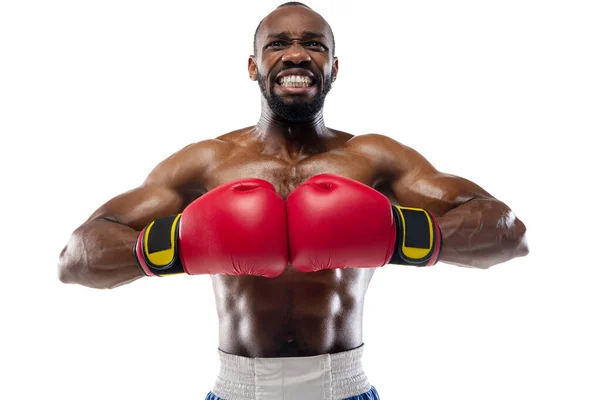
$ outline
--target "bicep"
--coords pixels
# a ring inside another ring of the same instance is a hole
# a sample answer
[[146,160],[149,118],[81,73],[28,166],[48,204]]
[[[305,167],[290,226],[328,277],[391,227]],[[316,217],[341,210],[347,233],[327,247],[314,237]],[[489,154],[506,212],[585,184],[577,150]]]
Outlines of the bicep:
[[182,195],[175,190],[166,186],[152,185],[143,185],[139,187],[117,196],[105,203],[91,215],[88,221],[100,219],[104,219],[116,222],[130,227],[137,230],[143,229],[147,224],[156,219],[162,217],[176,214],[182,211],[185,201]]
[[416,174],[397,179],[392,184],[392,191],[399,203],[403,205],[424,208],[428,209],[437,215],[441,215],[452,209],[473,199],[480,198],[493,198],[490,194],[478,185],[467,179],[452,175],[443,173],[437,171],[429,174]]
[[104,204],[91,216],[89,220],[104,219],[112,221],[140,230],[155,219],[180,213],[191,200],[200,196],[202,192],[201,178],[206,165],[209,163],[211,154],[215,152],[216,144],[212,141],[206,141],[187,146],[161,162],[152,170],[142,185],[132,190],[115,197]]
[[482,198],[493,199],[489,193],[477,184],[465,178],[439,171],[421,155],[413,149],[405,148],[405,154],[392,181],[392,192],[400,204],[411,207],[425,208],[440,216],[452,209],[473,199]]

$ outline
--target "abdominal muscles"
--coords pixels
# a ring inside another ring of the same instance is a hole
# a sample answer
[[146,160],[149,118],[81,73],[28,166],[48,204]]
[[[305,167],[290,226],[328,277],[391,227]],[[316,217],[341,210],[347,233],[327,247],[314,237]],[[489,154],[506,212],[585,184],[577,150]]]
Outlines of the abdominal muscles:
[[248,276],[239,277],[220,275],[212,276],[219,322],[219,348],[226,353],[249,357],[283,357],[306,356],[344,351],[360,346],[362,342],[362,315],[364,298],[373,270],[360,268],[331,270],[309,273],[301,273],[289,267],[283,274],[275,278],[267,278]]

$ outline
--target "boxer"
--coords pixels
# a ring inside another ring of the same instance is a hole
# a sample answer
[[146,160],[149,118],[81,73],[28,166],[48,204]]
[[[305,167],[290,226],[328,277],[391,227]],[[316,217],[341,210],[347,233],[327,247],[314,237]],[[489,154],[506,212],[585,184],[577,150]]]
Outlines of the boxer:
[[487,268],[528,254],[524,225],[506,205],[469,180],[439,171],[418,152],[382,134],[355,135],[326,127],[323,116],[324,101],[339,71],[333,32],[323,17],[302,3],[291,2],[278,7],[260,22],[255,33],[254,52],[248,59],[248,75],[260,87],[262,106],[258,124],[189,145],[159,163],[141,185],[106,202],[75,230],[59,258],[59,279],[63,282],[104,289],[113,288],[141,279],[166,279],[174,274],[209,275],[213,283],[219,322],[220,373],[206,398],[212,400],[289,399],[376,399],[380,398],[362,368],[362,313],[365,294],[376,268],[429,267],[439,262],[473,268]]

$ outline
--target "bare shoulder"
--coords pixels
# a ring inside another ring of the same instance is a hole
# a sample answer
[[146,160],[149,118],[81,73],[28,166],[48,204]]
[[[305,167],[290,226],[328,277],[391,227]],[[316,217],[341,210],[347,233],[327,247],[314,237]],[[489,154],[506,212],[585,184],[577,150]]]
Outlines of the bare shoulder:
[[358,135],[348,141],[347,146],[350,151],[356,152],[371,160],[379,172],[395,175],[400,174],[404,174],[412,170],[426,170],[432,172],[436,170],[424,156],[414,149],[386,135],[373,133]]
[[[379,176],[391,184],[391,188],[396,198],[403,204],[418,206],[424,202],[425,197],[429,196],[429,202],[436,198],[436,202],[428,204],[430,208],[439,210],[448,211],[447,205],[455,206],[471,198],[491,198],[492,196],[480,186],[465,178],[444,172],[438,170],[422,155],[418,151],[387,136],[379,134],[366,134],[368,135],[357,136],[353,145],[359,152],[372,160]],[[443,197],[444,201],[440,202]]]
[[335,135],[336,139],[340,141],[342,143],[346,143],[350,141],[352,139],[356,137],[356,136],[347,132],[331,128],[326,128]]
[[205,177],[215,165],[216,161],[223,159],[230,150],[232,145],[226,141],[217,138],[215,139],[208,139],[193,143],[185,146],[157,164],[147,177],[144,183],[145,186],[165,186],[180,191],[189,186],[196,187],[202,184]]
[[408,147],[390,137],[382,134],[372,133],[356,135],[348,142],[348,146],[359,151],[376,151],[378,155],[382,152],[393,151],[397,151]]

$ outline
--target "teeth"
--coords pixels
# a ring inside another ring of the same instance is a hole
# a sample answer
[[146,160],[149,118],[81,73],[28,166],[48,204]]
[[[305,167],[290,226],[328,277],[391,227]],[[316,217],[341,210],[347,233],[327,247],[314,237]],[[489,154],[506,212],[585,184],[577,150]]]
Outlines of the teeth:
[[290,87],[307,87],[311,85],[311,78],[306,76],[295,75],[292,75],[288,76],[284,76],[284,77],[280,79],[280,84],[281,86]]

